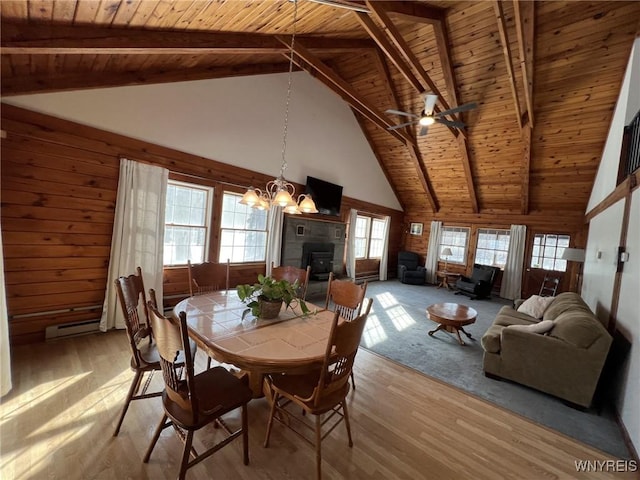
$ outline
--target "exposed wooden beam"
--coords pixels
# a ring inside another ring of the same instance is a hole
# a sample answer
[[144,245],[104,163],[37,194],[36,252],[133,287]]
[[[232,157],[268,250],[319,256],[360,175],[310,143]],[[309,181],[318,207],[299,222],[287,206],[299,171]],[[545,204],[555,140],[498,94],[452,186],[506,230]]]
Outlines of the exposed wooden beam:
[[528,122],[523,126],[522,133],[523,144],[522,167],[521,194],[521,214],[526,215],[529,213],[530,180],[531,150],[533,126]]
[[[294,50],[296,55],[306,63],[299,63],[294,59],[299,66],[308,71],[310,66],[321,75],[321,80],[327,80],[323,82],[342,97],[348,103],[380,128],[398,139],[403,143],[414,143],[413,139],[406,135],[406,133],[388,129],[393,124],[367,100],[360,95],[344,80],[333,70],[312,53],[296,38]],[[287,37],[276,36],[282,43],[288,46],[289,44]]]
[[[432,93],[438,96],[438,102],[441,106],[443,110],[450,110],[450,106],[433,81],[424,69],[415,55],[411,50],[409,46],[402,36],[400,32],[380,5],[375,2],[368,0],[367,5],[371,11],[371,15],[375,17],[383,26],[387,35],[391,40],[408,65],[412,68],[414,73],[419,77],[423,85],[427,85]],[[374,28],[372,26],[366,29],[369,30]],[[377,37],[373,39],[378,43]]]
[[516,28],[519,49],[520,61],[524,86],[524,92],[527,109],[528,122],[533,128],[534,122],[533,99],[533,81],[534,55],[535,2],[531,1],[526,1],[514,0],[514,8]]
[[[0,35],[3,54],[179,54],[277,54],[284,53],[289,50],[272,35],[225,32],[184,32],[123,28],[102,28],[95,26],[70,26],[3,23]],[[326,37],[306,37],[300,34],[299,39],[304,42],[310,50],[321,50],[327,53],[373,48],[375,44],[367,39],[346,39]]]
[[357,18],[361,25],[385,54],[414,89],[418,92],[422,92],[427,89],[427,85],[423,85],[413,73],[402,58],[400,54],[383,33],[368,15],[363,13],[356,13]]
[[[458,102],[456,92],[455,80],[449,51],[447,34],[443,14],[437,18],[426,18],[417,16],[414,11],[413,19],[433,24],[440,58],[448,94],[456,106]],[[468,144],[466,131],[456,129],[449,127],[449,130],[453,133],[457,140],[465,174],[465,178],[473,212],[477,213],[479,209],[474,180],[471,172],[470,151]],[[397,47],[403,52],[403,56],[412,58],[411,63],[424,71],[413,53],[382,8],[387,7],[391,9],[390,2],[369,2],[367,4],[371,3],[370,9],[378,15],[379,20],[396,39],[394,41],[396,45],[404,45]],[[438,95],[440,99],[444,97],[437,89],[433,92]],[[435,200],[435,207],[437,212],[438,205]],[[442,106],[448,108],[446,101]]]
[[428,5],[423,3],[399,1],[380,1],[376,0],[375,3],[380,5],[385,11],[396,13],[414,20],[417,20],[422,22],[436,24],[444,20],[445,13],[445,9]]
[[[434,213],[439,212],[439,205],[427,172],[424,166],[424,162],[416,143],[411,144],[407,144],[408,153],[415,165],[418,177]],[[386,92],[390,99],[392,107],[399,110],[403,107],[400,103],[399,97],[393,83],[389,69],[382,52],[376,48],[375,60],[376,58],[376,66],[379,72],[381,78],[384,82]],[[406,134],[414,138],[411,128],[407,125]]]
[[513,67],[512,57],[510,52],[506,21],[502,4],[500,0],[494,0],[494,6],[503,53],[505,58],[505,62],[516,113],[518,125],[522,129],[522,116],[519,101],[515,77]]
[[289,67],[288,63],[283,62],[272,64],[236,65],[221,67],[184,69],[175,71],[154,71],[116,72],[111,73],[99,72],[91,72],[68,74],[58,74],[52,73],[3,78],[0,90],[2,96],[7,96],[75,90],[134,85],[153,84],[254,75],[287,72]]

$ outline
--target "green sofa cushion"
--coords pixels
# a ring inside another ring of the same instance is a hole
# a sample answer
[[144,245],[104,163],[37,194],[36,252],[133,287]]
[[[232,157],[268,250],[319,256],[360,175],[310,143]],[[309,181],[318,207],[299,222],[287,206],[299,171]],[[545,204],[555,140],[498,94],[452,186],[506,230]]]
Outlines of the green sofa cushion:
[[578,294],[571,292],[565,292],[558,295],[545,310],[543,316],[543,320],[555,320],[560,315],[570,309],[573,310],[577,309],[584,312],[591,313],[590,309]]
[[592,314],[586,313],[581,309],[564,312],[557,317],[554,322],[554,327],[550,333],[550,336],[560,339],[578,348],[589,348],[602,334],[603,328],[597,319]]

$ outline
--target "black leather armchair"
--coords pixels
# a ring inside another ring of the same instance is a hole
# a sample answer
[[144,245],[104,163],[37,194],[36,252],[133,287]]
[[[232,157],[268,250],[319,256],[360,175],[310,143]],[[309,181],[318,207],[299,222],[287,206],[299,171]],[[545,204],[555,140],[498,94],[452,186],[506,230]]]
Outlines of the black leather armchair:
[[498,268],[496,267],[474,264],[473,271],[471,277],[467,277],[463,276],[457,280],[455,286],[457,290],[456,294],[463,294],[468,296],[472,299],[479,299],[489,297],[497,274]]
[[424,266],[419,265],[420,257],[417,253],[405,251],[403,252],[399,252],[398,257],[398,266],[397,271],[398,279],[403,283],[408,284],[421,285],[425,283],[426,277],[426,270]]

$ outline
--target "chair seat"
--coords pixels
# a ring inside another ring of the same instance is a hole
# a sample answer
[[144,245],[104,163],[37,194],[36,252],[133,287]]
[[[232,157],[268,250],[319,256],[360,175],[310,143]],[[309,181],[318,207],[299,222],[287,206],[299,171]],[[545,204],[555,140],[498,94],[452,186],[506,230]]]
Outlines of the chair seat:
[[344,388],[324,397],[319,405],[315,406],[312,401],[303,402],[299,399],[310,398],[314,390],[318,385],[320,374],[320,369],[307,374],[297,375],[275,375],[271,376],[271,386],[280,394],[286,397],[298,397],[298,402],[310,413],[315,415],[322,414],[333,409],[335,405],[341,401],[348,393],[351,385],[347,381]]
[[165,391],[162,395],[166,413],[179,426],[188,430],[197,429],[211,422],[211,418],[216,418],[249,402],[252,398],[252,392],[246,384],[222,367],[214,367],[194,376],[195,394],[198,399],[198,419],[194,420],[192,413],[169,398]]
[[[138,346],[138,350],[142,364],[139,368],[146,370],[160,370],[160,355],[157,349],[156,343],[146,341]],[[197,351],[197,345],[191,338],[189,342],[192,354],[194,358]],[[184,363],[184,356],[183,352],[180,352],[176,363]],[[135,359],[132,356],[131,363],[131,368],[136,371]]]

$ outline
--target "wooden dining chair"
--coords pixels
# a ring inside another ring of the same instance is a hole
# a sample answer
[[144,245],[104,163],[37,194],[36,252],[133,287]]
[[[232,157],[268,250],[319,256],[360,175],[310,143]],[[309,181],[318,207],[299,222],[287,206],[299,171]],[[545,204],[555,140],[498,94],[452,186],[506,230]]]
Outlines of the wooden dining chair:
[[[149,319],[147,304],[141,268],[137,267],[136,273],[128,276],[122,276],[115,280],[117,295],[123,312],[130,349],[132,355],[130,365],[135,374],[131,384],[119,419],[113,436],[118,434],[131,401],[159,396],[161,392],[147,393],[154,371],[160,370],[159,357],[153,337]],[[143,385],[142,381],[145,373],[149,373]]]
[[[346,398],[350,388],[349,379],[369,311],[373,301],[367,298],[363,313],[350,321],[346,321],[336,312],[334,316],[323,362],[322,368],[307,374],[270,374],[265,378],[272,393],[272,402],[264,444],[265,449],[268,445],[274,419],[291,429],[309,443],[315,446],[316,454],[316,478],[321,480],[321,441],[344,419],[347,432],[349,447],[353,447]],[[313,440],[302,432],[302,428],[315,432]],[[313,424],[307,420],[306,414],[315,415]],[[327,425],[336,416],[335,421],[323,431],[323,426]],[[298,412],[302,407],[303,416]]]
[[311,267],[308,265],[306,269],[302,269],[291,266],[283,266],[275,267],[272,261],[271,276],[276,280],[286,280],[293,284],[297,279],[299,287],[299,298],[306,299],[307,286],[309,281],[310,271]]
[[188,268],[190,295],[193,296],[214,291],[229,289],[229,279],[230,261],[223,263],[206,262],[199,264],[192,264],[188,259]]
[[[248,423],[247,404],[252,398],[252,392],[249,388],[246,379],[239,379],[222,367],[213,367],[195,376],[193,357],[191,349],[185,312],[180,312],[178,320],[174,322],[163,316],[149,303],[148,307],[152,326],[155,334],[165,386],[162,396],[164,412],[143,460],[147,464],[162,431],[166,428],[172,426],[184,444],[178,479],[184,479],[188,469],[205,459],[238,437],[242,436],[243,446],[243,463],[247,466],[249,462],[248,441]],[[199,454],[193,446],[194,433],[213,422],[226,433],[224,438]],[[232,431],[221,417],[241,407],[241,426]],[[183,365],[176,362],[176,352],[180,352],[186,360]]]
[[[329,276],[327,294],[325,308],[337,312],[349,322],[360,314],[367,287],[366,281],[361,284],[357,284],[349,280],[339,280],[334,278],[333,271]],[[355,391],[355,382],[353,372],[351,372],[351,379],[353,388]]]

